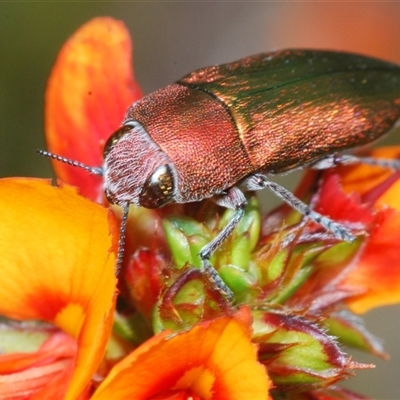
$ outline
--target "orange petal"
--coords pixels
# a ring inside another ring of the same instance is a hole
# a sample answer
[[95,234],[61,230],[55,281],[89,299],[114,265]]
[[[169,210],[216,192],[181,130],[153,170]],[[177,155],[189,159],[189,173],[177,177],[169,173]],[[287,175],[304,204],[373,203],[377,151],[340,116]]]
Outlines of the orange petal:
[[[342,167],[338,168],[341,178],[341,184],[344,190],[348,193],[357,193],[361,195],[363,201],[373,202],[379,207],[389,206],[392,208],[400,210],[400,174],[388,168],[374,167],[364,164],[360,164],[350,167]],[[376,149],[370,152],[368,156],[380,159],[400,159],[400,146],[390,146]]]
[[371,309],[380,306],[400,303],[400,263],[398,246],[400,241],[400,212],[389,209],[380,212],[378,222],[367,240],[357,263],[352,268],[339,287],[346,289],[363,293],[348,300],[348,304],[352,311],[358,313],[363,313]]
[[[129,33],[123,23],[107,17],[93,19],[81,27],[66,43],[61,50],[49,78],[46,92],[45,121],[45,128],[48,147],[51,152],[86,163],[91,166],[101,166],[103,161],[102,151],[105,141],[120,125],[127,109],[130,104],[141,97],[141,92],[134,79],[131,68],[132,48]],[[102,199],[101,179],[82,170],[54,161],[54,166],[57,176],[66,182],[80,187],[82,194],[94,200]]]
[[[374,307],[392,304],[400,303],[400,264],[398,254],[398,246],[400,235],[398,228],[400,224],[400,172],[393,172],[390,168],[373,167],[363,164],[352,167],[339,167],[342,187],[348,193],[356,192],[360,195],[363,202],[372,204],[381,211],[376,215],[377,220],[372,231],[366,240],[357,261],[348,272],[340,286],[345,290],[355,291],[362,294],[350,298],[348,303],[353,312],[362,313]],[[400,159],[400,146],[375,149],[368,155],[380,159]]]
[[0,232],[0,253],[2,254],[0,296],[0,314],[19,320],[34,319],[51,322],[77,340],[78,346],[75,369],[72,377],[66,399],[75,399],[85,387],[101,361],[111,328],[115,298],[116,279],[114,275],[115,257],[110,251],[115,249],[110,232],[118,236],[116,223],[105,208],[77,195],[76,190],[68,186],[53,187],[46,180],[22,178],[0,179],[0,218],[2,222],[2,228]]
[[244,308],[233,317],[223,317],[198,324],[188,331],[176,334],[165,331],[149,340],[115,366],[93,396],[93,400],[107,400],[111,398],[144,400],[151,398],[176,398],[171,395],[181,392],[186,392],[205,400],[217,399],[222,400],[260,400],[269,398],[268,392],[271,387],[265,368],[257,361],[257,348],[251,341],[251,321],[248,308]]

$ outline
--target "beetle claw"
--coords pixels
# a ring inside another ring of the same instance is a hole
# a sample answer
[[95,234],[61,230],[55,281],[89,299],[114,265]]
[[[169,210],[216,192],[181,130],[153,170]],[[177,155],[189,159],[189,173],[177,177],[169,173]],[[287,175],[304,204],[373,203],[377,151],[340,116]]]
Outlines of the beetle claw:
[[348,229],[342,225],[333,221],[331,221],[331,222],[328,227],[328,228],[334,235],[334,236],[343,241],[349,242],[351,243],[355,241],[357,237]]

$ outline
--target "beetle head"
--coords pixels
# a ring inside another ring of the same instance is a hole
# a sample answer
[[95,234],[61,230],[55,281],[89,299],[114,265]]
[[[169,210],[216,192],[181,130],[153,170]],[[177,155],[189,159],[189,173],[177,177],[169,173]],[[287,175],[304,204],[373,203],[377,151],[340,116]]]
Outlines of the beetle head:
[[117,275],[122,265],[124,254],[125,235],[130,204],[140,205],[149,208],[157,208],[175,200],[176,194],[176,171],[173,164],[162,150],[150,137],[142,126],[137,121],[128,121],[111,136],[106,143],[104,150],[104,162],[103,167],[91,167],[81,162],[38,149],[40,155],[83,169],[93,174],[103,176],[103,183],[105,194],[110,203],[120,205],[123,209],[123,214],[121,222],[116,268]]
[[149,136],[141,124],[135,121],[128,121],[109,138],[104,149],[104,162],[103,169],[105,194],[110,203],[121,205],[128,203],[143,206],[147,208],[158,208],[172,202],[174,198],[176,175],[174,166],[167,156]]

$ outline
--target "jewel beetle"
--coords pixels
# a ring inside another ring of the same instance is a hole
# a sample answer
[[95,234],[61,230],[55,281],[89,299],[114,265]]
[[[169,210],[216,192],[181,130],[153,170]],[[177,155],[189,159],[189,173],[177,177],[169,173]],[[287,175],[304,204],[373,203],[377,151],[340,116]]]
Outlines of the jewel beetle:
[[[234,217],[214,239],[201,250],[200,255],[205,270],[217,286],[226,294],[230,293],[208,261],[212,253],[232,231],[241,219],[246,201],[243,191],[268,188],[293,207],[334,234],[339,239],[352,241],[355,237],[348,228],[314,211],[281,186],[269,180],[269,176],[285,173],[301,168],[330,168],[340,163],[379,162],[354,156],[348,151],[372,143],[391,129],[400,117],[400,66],[366,56],[342,52],[294,49],[258,54],[229,63],[196,70],[174,83],[145,96],[130,107],[121,126],[108,140],[104,149],[104,165],[99,169],[40,150],[42,155],[86,169],[90,172],[103,176],[105,194],[109,202],[123,207],[124,215],[122,223],[118,264],[122,261],[124,238],[129,205],[133,204],[151,208],[158,208],[170,203],[187,203],[212,198],[220,205],[236,210]],[[385,162],[381,163],[397,169],[398,162]]]

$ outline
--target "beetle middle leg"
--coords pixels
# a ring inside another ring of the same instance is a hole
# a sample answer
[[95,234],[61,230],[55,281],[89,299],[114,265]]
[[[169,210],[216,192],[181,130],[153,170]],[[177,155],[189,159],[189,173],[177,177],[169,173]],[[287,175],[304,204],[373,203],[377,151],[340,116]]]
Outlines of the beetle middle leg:
[[341,240],[352,242],[356,239],[356,236],[347,228],[341,224],[315,211],[309,206],[303,202],[288,190],[276,183],[271,181],[263,174],[253,174],[244,179],[241,184],[249,190],[260,190],[267,188],[292,207],[303,215],[309,218],[320,225],[327,230],[333,233],[334,236]]
[[209,261],[210,258],[213,252],[218,249],[239,223],[244,214],[244,209],[246,205],[246,199],[242,191],[236,187],[230,187],[225,194],[219,196],[214,199],[216,203],[224,207],[233,209],[236,211],[233,217],[228,223],[217,235],[214,239],[202,248],[199,254],[202,261],[203,269],[208,276],[210,280],[220,292],[230,300],[233,300],[233,293],[227,286],[220,277],[218,273]]

